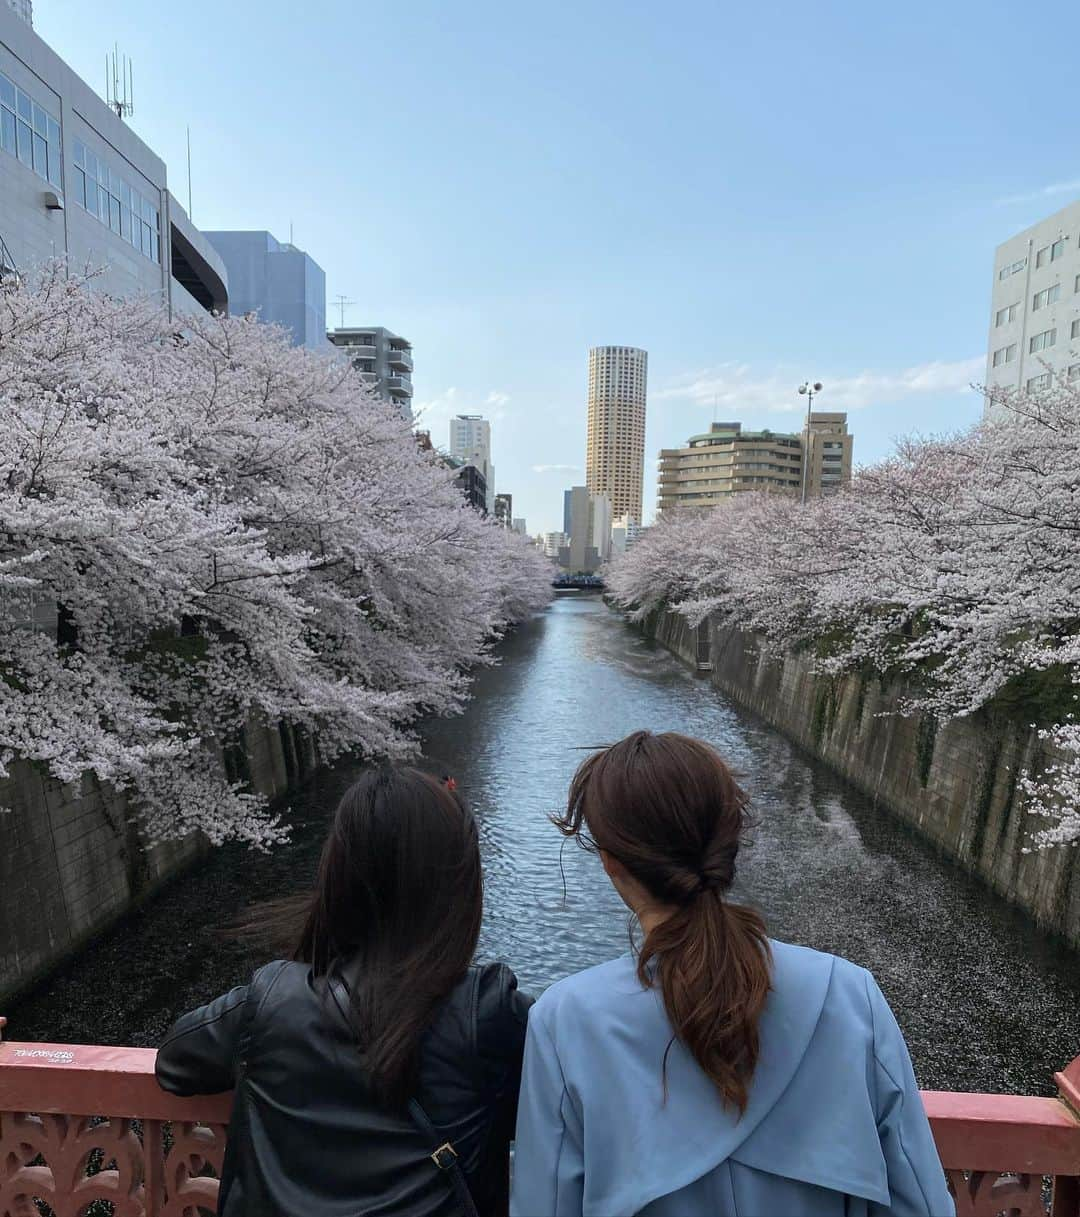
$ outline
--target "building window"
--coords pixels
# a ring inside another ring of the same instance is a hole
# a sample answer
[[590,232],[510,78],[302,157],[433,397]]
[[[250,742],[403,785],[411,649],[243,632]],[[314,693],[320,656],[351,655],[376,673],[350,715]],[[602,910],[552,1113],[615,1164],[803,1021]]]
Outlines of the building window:
[[1060,298],[1060,284],[1056,284],[1035,294],[1033,301],[1033,311],[1038,310],[1055,302]]
[[1026,384],[1026,390],[1030,393],[1041,391],[1050,387],[1052,379],[1052,373],[1046,373],[1029,379]]
[[995,315],[995,326],[999,327],[1004,324],[1011,322],[1015,319],[1018,308],[1018,302],[999,310]]
[[1071,326],[1070,337],[1073,339],[1080,337],[1080,320],[1074,320]]
[[1026,265],[1026,257],[1016,262],[1007,265],[1001,268],[999,272],[999,280],[1003,280],[1023,270]]
[[58,189],[62,188],[60,124],[56,118],[19,88],[5,75],[0,72],[0,144],[6,152],[16,157],[40,177]]
[[1080,379],[1080,363],[1071,365],[1068,369],[1067,376],[1069,381]]
[[1058,259],[1064,255],[1064,248],[1065,238],[1060,238],[1054,243],[1039,250],[1036,255],[1036,268],[1040,268],[1047,263]]
[[1042,332],[1032,337],[1029,342],[1029,353],[1033,354],[1053,346],[1056,342],[1056,327]]
[[1012,362],[1016,355],[1017,345],[1014,343],[1004,347],[1000,348],[993,353],[992,363],[993,367],[997,367]]
[[74,190],[76,202],[119,236],[156,263],[160,262],[160,219],[157,207],[108,167],[104,160],[77,139],[74,143]]

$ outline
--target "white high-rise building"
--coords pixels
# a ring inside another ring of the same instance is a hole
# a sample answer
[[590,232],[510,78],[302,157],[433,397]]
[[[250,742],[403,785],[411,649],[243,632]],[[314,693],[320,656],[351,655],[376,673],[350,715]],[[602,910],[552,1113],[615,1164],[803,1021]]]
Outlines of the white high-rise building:
[[629,516],[625,515],[618,518],[613,522],[611,530],[611,558],[622,556],[638,539],[644,530],[640,524]]
[[[985,386],[1038,392],[1056,381],[1080,380],[1080,201],[1075,202],[996,247]],[[990,414],[996,411],[988,404]]]
[[495,472],[491,457],[491,434],[489,421],[478,415],[459,415],[450,420],[450,456],[457,460],[475,465],[482,473],[486,480],[487,490],[487,511],[494,514],[495,496]]
[[603,346],[590,349],[588,371],[586,485],[591,492],[607,494],[614,517],[629,515],[639,523],[642,517],[647,376],[647,352],[638,348],[623,346]]
[[7,5],[20,17],[28,23],[32,25],[32,0],[7,0]]

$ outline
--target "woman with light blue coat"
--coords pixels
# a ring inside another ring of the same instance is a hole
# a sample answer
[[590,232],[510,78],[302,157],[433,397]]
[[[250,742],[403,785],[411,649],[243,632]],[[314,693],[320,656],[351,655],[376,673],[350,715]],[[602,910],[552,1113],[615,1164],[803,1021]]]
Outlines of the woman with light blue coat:
[[639,920],[645,937],[640,952],[569,977],[550,988],[531,1011],[519,1108],[511,1214],[517,1217],[822,1217],[953,1217],[954,1210],[900,1029],[871,974],[840,958],[769,940],[755,911],[728,903],[747,800],[719,756],[705,744],[685,737],[640,732],[586,760],[574,780],[561,830],[598,852],[610,879]]

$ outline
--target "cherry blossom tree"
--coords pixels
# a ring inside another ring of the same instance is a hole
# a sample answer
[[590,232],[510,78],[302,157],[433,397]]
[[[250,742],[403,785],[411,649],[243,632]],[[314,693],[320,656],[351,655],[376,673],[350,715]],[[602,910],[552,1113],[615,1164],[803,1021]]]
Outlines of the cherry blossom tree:
[[[233,837],[268,846],[285,828],[250,790],[225,780],[217,753],[238,744],[250,722],[288,723],[309,733],[326,761],[344,754],[402,758],[416,747],[410,726],[422,714],[455,712],[467,697],[469,668],[489,661],[491,645],[510,625],[540,608],[551,594],[549,565],[518,537],[488,524],[466,506],[447,469],[416,445],[408,421],[373,394],[349,365],[290,345],[286,334],[249,318],[197,317],[176,326],[151,302],[114,300],[56,264],[35,283],[0,286],[0,665],[0,764],[30,759],[64,782],[88,772],[129,795],[151,838],[164,840],[199,828],[217,842]],[[29,604],[56,606],[55,618],[30,629]]]
[[1080,668],[1080,561],[1080,385],[1061,384],[1038,395],[995,393],[1001,421],[988,421],[959,436],[902,441],[889,459],[859,471],[846,491],[802,506],[788,497],[762,494],[740,495],[710,513],[665,519],[609,570],[608,585],[620,603],[639,619],[664,605],[695,623],[714,612],[757,634],[766,646],[807,650],[819,671],[837,674],[859,668],[905,676],[904,712],[929,712],[942,719],[968,715],[988,705],[1039,700],[1040,734],[1054,758],[1038,775],[1027,774],[1020,780],[1031,812],[1049,819],[1049,826],[1033,834],[1036,846],[1080,840],[1080,727],[1072,719]]

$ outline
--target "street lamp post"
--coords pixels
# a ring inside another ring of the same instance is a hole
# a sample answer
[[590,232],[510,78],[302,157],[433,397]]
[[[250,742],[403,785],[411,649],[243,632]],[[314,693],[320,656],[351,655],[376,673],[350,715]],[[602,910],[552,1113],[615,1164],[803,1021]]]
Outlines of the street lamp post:
[[804,507],[807,501],[810,457],[810,431],[812,404],[814,396],[822,390],[823,386],[821,382],[804,382],[798,389],[798,394],[807,396],[808,401],[803,450],[803,471],[801,491],[801,503]]

